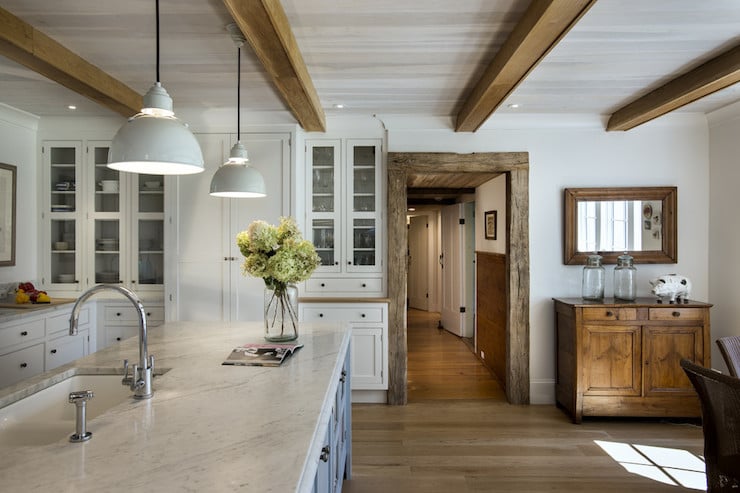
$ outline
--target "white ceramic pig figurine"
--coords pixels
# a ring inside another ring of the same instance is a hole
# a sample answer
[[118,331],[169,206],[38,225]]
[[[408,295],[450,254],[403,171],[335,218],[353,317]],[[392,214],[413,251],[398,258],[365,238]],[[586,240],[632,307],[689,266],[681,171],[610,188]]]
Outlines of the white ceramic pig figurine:
[[690,293],[692,285],[690,280],[685,276],[673,274],[661,276],[653,280],[649,281],[652,287],[652,292],[662,300],[667,297],[670,303],[681,302],[687,303]]

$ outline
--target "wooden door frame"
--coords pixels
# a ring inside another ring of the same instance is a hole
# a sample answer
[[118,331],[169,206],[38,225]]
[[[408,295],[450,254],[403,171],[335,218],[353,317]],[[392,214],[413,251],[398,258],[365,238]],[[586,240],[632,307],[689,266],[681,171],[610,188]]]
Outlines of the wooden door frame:
[[465,173],[469,172],[502,173],[506,175],[507,186],[506,235],[507,284],[506,391],[508,401],[513,404],[528,404],[530,396],[529,359],[529,192],[528,184],[529,160],[527,152],[503,153],[472,153],[468,154],[446,153],[388,152],[388,184],[387,197],[388,247],[389,341],[389,381],[388,404],[403,405],[407,403],[407,322],[406,318],[407,274],[406,256],[408,235],[406,222],[407,202],[407,182],[409,174]]

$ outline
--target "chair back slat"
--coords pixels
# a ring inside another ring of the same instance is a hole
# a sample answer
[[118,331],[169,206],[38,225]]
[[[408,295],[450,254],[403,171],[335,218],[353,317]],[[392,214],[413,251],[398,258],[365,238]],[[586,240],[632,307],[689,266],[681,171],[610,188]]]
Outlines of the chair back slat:
[[740,377],[740,336],[730,336],[719,338],[716,342],[731,375],[736,377]]

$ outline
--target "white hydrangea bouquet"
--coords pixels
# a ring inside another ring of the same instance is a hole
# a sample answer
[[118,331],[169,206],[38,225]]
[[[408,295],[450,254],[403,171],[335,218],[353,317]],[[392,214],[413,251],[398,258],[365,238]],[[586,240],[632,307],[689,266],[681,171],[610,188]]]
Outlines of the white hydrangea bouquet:
[[303,239],[294,219],[289,217],[281,217],[278,226],[271,225],[264,221],[258,220],[251,223],[247,230],[238,233],[236,238],[237,244],[244,258],[242,269],[245,274],[263,279],[265,283],[265,315],[266,339],[273,341],[293,340],[297,338],[297,290],[295,283],[308,279],[321,262],[312,243]]

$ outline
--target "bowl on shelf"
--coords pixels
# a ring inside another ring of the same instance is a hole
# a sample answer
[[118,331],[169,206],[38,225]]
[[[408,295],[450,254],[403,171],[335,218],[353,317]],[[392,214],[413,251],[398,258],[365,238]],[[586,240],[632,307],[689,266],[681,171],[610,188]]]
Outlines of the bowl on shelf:
[[146,181],[145,183],[144,181],[144,186],[146,189],[153,190],[159,189],[161,186],[161,182],[159,181]]
[[119,184],[117,180],[102,180],[100,183],[103,192],[118,192],[119,190]]
[[105,238],[97,240],[97,249],[105,251],[113,251],[118,249],[118,240],[114,238]]
[[68,242],[64,241],[56,241],[53,246],[55,250],[66,250],[70,247],[69,246]]
[[58,278],[58,282],[63,283],[69,283],[74,282],[75,278],[75,274],[59,274]]

